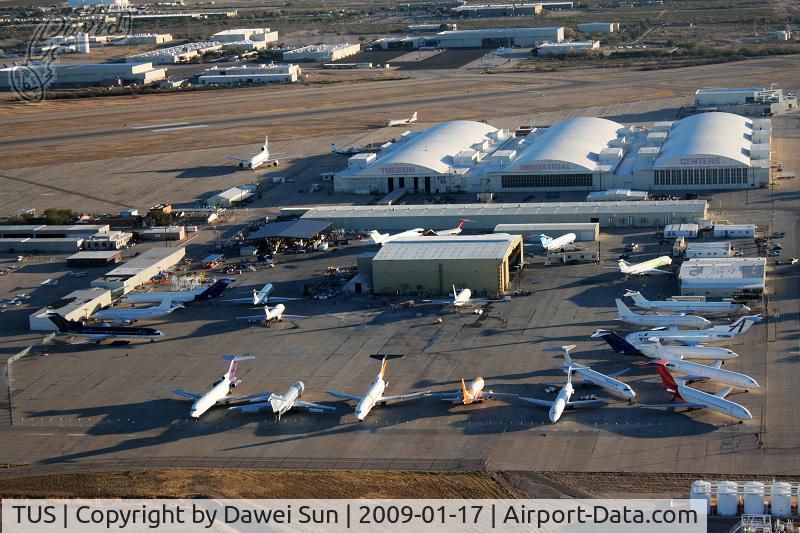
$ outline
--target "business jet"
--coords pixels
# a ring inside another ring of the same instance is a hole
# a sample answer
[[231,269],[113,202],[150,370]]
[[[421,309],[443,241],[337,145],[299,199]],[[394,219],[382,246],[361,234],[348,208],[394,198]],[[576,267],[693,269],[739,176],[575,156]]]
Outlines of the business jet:
[[554,238],[548,236],[544,234],[537,235],[542,246],[547,253],[556,252],[578,250],[582,250],[583,248],[573,244],[577,237],[574,233],[570,233]]
[[248,304],[256,306],[265,305],[271,302],[285,302],[302,300],[301,298],[279,297],[270,295],[275,287],[272,284],[268,283],[258,291],[253,290],[252,297],[228,299],[228,302]]
[[239,162],[239,168],[248,168],[254,170],[263,165],[277,167],[279,163],[279,159],[275,158],[271,158],[268,145],[268,136],[266,136],[264,142],[259,151],[252,154],[250,158],[229,157],[228,158]]
[[616,352],[628,355],[636,355],[659,359],[729,360],[738,358],[738,354],[728,349],[720,347],[695,345],[687,346],[664,346],[658,339],[652,338],[632,343],[615,332],[606,330],[597,330],[590,336],[594,338],[603,338],[610,347]]
[[665,270],[660,270],[661,267],[668,266],[672,264],[672,259],[668,256],[661,256],[640,263],[632,264],[624,260],[619,260],[618,264],[620,272],[625,275],[626,279],[630,276],[651,275],[668,275],[672,273]]
[[430,230],[425,232],[424,235],[429,236],[455,236],[460,234],[463,229],[463,225],[467,222],[471,221],[468,219],[461,219],[456,227],[450,229],[438,230]]
[[435,396],[447,401],[468,405],[481,402],[488,399],[507,398],[517,398],[519,395],[507,393],[496,393],[493,391],[484,389],[485,383],[483,377],[477,377],[467,385],[462,377],[461,382],[461,390],[448,392],[434,393],[430,396]]
[[297,381],[290,386],[286,392],[282,395],[271,393],[263,395],[258,399],[264,401],[253,401],[252,403],[231,407],[228,409],[246,413],[255,413],[260,412],[268,408],[276,415],[279,422],[283,414],[294,408],[302,408],[307,410],[312,413],[321,413],[325,411],[335,411],[334,407],[303,401],[300,399],[305,389],[305,386],[302,381]]
[[163,301],[158,305],[144,308],[116,309],[106,309],[95,312],[91,317],[98,320],[109,321],[116,323],[134,322],[138,320],[142,320],[159,318],[167,315],[180,308],[184,308],[184,305],[180,303],[174,304],[168,299]]
[[560,418],[565,410],[569,409],[605,406],[609,402],[594,399],[590,400],[580,400],[572,401],[571,398],[574,393],[574,388],[571,381],[572,369],[568,367],[567,372],[567,381],[560,390],[553,401],[520,396],[517,399],[537,405],[549,408],[549,419],[552,423],[556,423]]
[[759,315],[742,316],[730,325],[716,325],[704,330],[683,330],[658,328],[646,331],[633,332],[625,337],[627,341],[633,343],[640,342],[652,338],[658,339],[661,343],[676,343],[691,346],[724,341],[729,340],[749,330],[752,325],[763,320]]
[[432,391],[427,391],[391,396],[384,396],[383,394],[387,384],[384,380],[388,360],[404,357],[402,355],[372,355],[371,358],[381,360],[381,365],[380,370],[364,396],[351,395],[334,391],[327,391],[328,394],[334,397],[358,402],[355,408],[355,412],[356,418],[362,422],[374,406],[379,405],[384,406],[390,402],[404,401],[430,395]]
[[370,243],[382,245],[395,240],[404,239],[422,236],[425,232],[424,228],[417,228],[391,235],[388,233],[380,233],[375,230],[369,231]]
[[173,302],[184,303],[195,301],[205,301],[220,296],[233,281],[229,279],[221,279],[209,286],[187,291],[171,291],[131,293],[125,296],[124,301],[134,303],[160,303],[165,300],[169,300]]
[[622,300],[618,298],[615,301],[617,309],[617,319],[634,325],[656,327],[695,327],[697,328],[710,327],[711,323],[706,319],[700,316],[679,314],[671,315],[658,314],[650,315],[640,314],[632,312]]
[[266,304],[263,309],[263,314],[250,316],[239,316],[234,318],[246,320],[252,323],[265,323],[268,327],[274,322],[279,322],[286,318],[296,319],[305,318],[309,318],[306,316],[285,314],[286,308],[284,304],[280,303],[271,308]]
[[237,396],[230,396],[230,391],[241,383],[241,380],[236,377],[237,363],[246,360],[254,359],[254,356],[239,356],[227,355],[222,358],[230,362],[228,370],[221,378],[212,385],[212,388],[203,394],[195,394],[179,389],[174,389],[173,392],[178,395],[194,401],[190,408],[189,413],[192,418],[197,419],[212,407],[218,405],[228,405],[232,403],[244,402],[262,395],[260,394],[253,394]]
[[391,127],[405,125],[417,122],[418,118],[418,113],[414,112],[409,118],[405,119],[400,119],[390,120],[386,122],[386,127]]
[[614,378],[624,372],[628,369],[627,368],[610,375],[607,375],[575,362],[570,357],[569,353],[576,345],[568,345],[555,348],[547,348],[548,351],[560,351],[563,353],[564,365],[557,367],[566,372],[570,372],[577,375],[585,381],[607,390],[612,393],[625,398],[631,402],[636,396],[632,388],[623,382]]
[[448,305],[457,308],[468,306],[478,306],[487,305],[491,303],[496,303],[502,300],[497,300],[481,298],[472,298],[472,293],[470,289],[466,288],[459,290],[453,284],[452,289],[452,298],[445,300],[424,300],[421,302],[436,305]]
[[684,379],[689,383],[697,381],[708,381],[738,387],[747,390],[760,387],[757,381],[751,377],[740,373],[722,369],[722,360],[716,360],[710,365],[706,365],[689,361],[676,359],[662,359],[649,363],[662,366],[673,372],[684,375]]
[[105,325],[93,326],[85,326],[79,322],[69,321],[60,315],[51,312],[46,315],[56,326],[58,333],[71,336],[87,338],[99,344],[101,341],[109,339],[145,339],[153,341],[164,336],[163,332],[152,328],[112,326]]
[[637,307],[654,311],[664,311],[680,313],[689,313],[693,312],[715,314],[735,314],[741,312],[749,312],[750,308],[744,305],[726,301],[704,301],[678,300],[652,301],[647,299],[638,291],[627,290],[623,296],[632,298]]
[[741,421],[749,420],[753,418],[750,412],[743,406],[732,401],[725,399],[732,391],[732,387],[726,387],[715,394],[712,394],[687,386],[685,378],[675,379],[664,366],[659,365],[657,369],[665,390],[673,394],[673,398],[678,402],[665,404],[648,404],[643,406],[650,408],[681,409],[702,409],[707,408]]
[[335,154],[342,155],[346,155],[350,156],[362,153],[373,152],[373,149],[366,147],[358,147],[338,148],[335,143],[332,143],[331,148],[331,152]]
[[39,283],[42,286],[56,286],[59,284],[59,280],[50,278],[49,278]]

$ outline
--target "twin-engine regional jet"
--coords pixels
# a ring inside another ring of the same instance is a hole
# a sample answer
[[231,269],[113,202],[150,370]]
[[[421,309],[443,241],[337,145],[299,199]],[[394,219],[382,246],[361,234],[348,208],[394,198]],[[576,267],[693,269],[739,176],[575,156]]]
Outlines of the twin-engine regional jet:
[[387,384],[384,380],[388,359],[395,359],[403,357],[403,355],[372,355],[371,358],[381,360],[381,366],[379,372],[364,396],[359,396],[333,391],[326,391],[332,396],[358,402],[355,409],[356,418],[362,422],[374,406],[378,405],[383,406],[390,402],[404,401],[430,395],[432,391],[427,391],[391,396],[384,396],[383,394]]

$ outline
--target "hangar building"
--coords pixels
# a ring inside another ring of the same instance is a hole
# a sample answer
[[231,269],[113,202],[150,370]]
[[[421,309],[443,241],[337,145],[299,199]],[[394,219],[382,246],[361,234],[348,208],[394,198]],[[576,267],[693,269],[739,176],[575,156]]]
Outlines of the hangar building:
[[378,154],[358,154],[348,160],[348,167],[334,176],[334,187],[337,192],[362,194],[391,192],[397,188],[426,193],[557,191],[598,191],[608,189],[664,190],[669,191],[735,189],[767,187],[770,179],[771,125],[769,119],[751,119],[727,113],[703,113],[674,122],[659,122],[650,130],[620,124],[606,119],[589,117],[570,118],[548,127],[536,128],[523,138],[481,122],[463,121],[443,122],[421,132],[406,132],[398,142],[388,143]]
[[491,234],[468,236],[428,236],[421,238],[392,241],[384,245],[372,259],[373,291],[378,294],[447,294],[452,292],[452,286],[471,289],[474,295],[504,293],[509,287],[511,265],[523,263],[523,244],[521,236],[505,234]]
[[336,228],[360,231],[378,230],[383,231],[407,230],[422,227],[438,229],[454,227],[463,218],[469,218],[469,229],[477,231],[492,231],[499,224],[582,223],[597,223],[601,227],[659,227],[673,223],[689,223],[707,219],[707,202],[703,200],[683,201],[655,201],[531,203],[464,204],[371,206],[324,206],[280,209],[282,215],[302,215],[301,219],[328,221]]
[[760,296],[764,289],[766,277],[766,258],[762,257],[754,258],[747,258],[728,257],[724,258],[703,258],[689,259],[682,264],[679,273],[679,277],[682,295],[721,297],[746,296]]

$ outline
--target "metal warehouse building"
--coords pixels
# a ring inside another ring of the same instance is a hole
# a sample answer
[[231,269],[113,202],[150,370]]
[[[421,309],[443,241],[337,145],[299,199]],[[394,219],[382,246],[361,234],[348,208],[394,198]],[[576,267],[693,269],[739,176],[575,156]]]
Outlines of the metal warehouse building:
[[541,223],[543,224],[499,224],[493,229],[497,233],[503,233],[522,234],[528,236],[536,236],[540,234],[545,234],[549,236],[555,237],[570,233],[575,233],[577,242],[591,242],[599,240],[599,223],[571,223],[553,224]]
[[492,294],[503,293],[508,289],[510,281],[510,265],[523,262],[523,245],[521,236],[504,234],[448,237],[434,236],[393,241],[385,244],[372,260],[373,291],[378,294],[405,294],[409,293],[424,294],[449,294],[454,284],[458,288],[470,288],[474,294]]
[[535,128],[523,138],[481,122],[459,121],[441,123],[421,132],[406,132],[398,142],[388,143],[376,154],[358,154],[348,160],[348,167],[334,176],[334,187],[337,192],[362,194],[390,192],[398,188],[416,192],[437,193],[455,192],[596,191],[612,189],[664,190],[668,191],[734,189],[766,187],[770,178],[771,124],[768,119],[751,119],[727,113],[703,113],[674,122],[659,122],[649,131],[600,118],[586,117],[571,118],[547,127]]
[[370,206],[326,206],[281,209],[282,214],[299,214],[303,210],[302,219],[330,221],[336,228],[362,231],[375,230],[407,230],[422,226],[436,228],[454,227],[462,218],[469,218],[469,230],[492,231],[499,224],[582,223],[597,223],[601,227],[658,227],[673,223],[697,222],[707,218],[707,203],[704,199],[687,201],[598,202],[465,204]]
[[170,247],[159,247],[147,250],[141,254],[109,272],[104,276],[91,282],[93,288],[107,289],[113,292],[115,297],[121,296],[150,280],[154,276],[175,266],[185,255],[185,247],[174,248]]
[[727,297],[753,295],[760,295],[764,291],[766,276],[766,258],[713,258],[691,259],[681,265],[679,276],[682,295],[698,295],[716,297]]

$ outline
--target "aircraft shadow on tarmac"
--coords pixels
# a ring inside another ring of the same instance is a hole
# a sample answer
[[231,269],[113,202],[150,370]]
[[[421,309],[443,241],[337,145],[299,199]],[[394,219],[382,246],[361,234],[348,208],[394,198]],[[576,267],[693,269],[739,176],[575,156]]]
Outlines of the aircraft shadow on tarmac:
[[143,170],[136,172],[130,172],[114,173],[119,175],[140,174],[167,174],[179,179],[194,178],[208,178],[225,176],[242,171],[239,167],[232,163],[227,165],[203,165],[194,167],[151,170]]
[[603,117],[608,120],[623,123],[636,123],[662,121],[675,120],[683,108],[677,107],[671,107],[657,110],[639,113],[628,113]]

